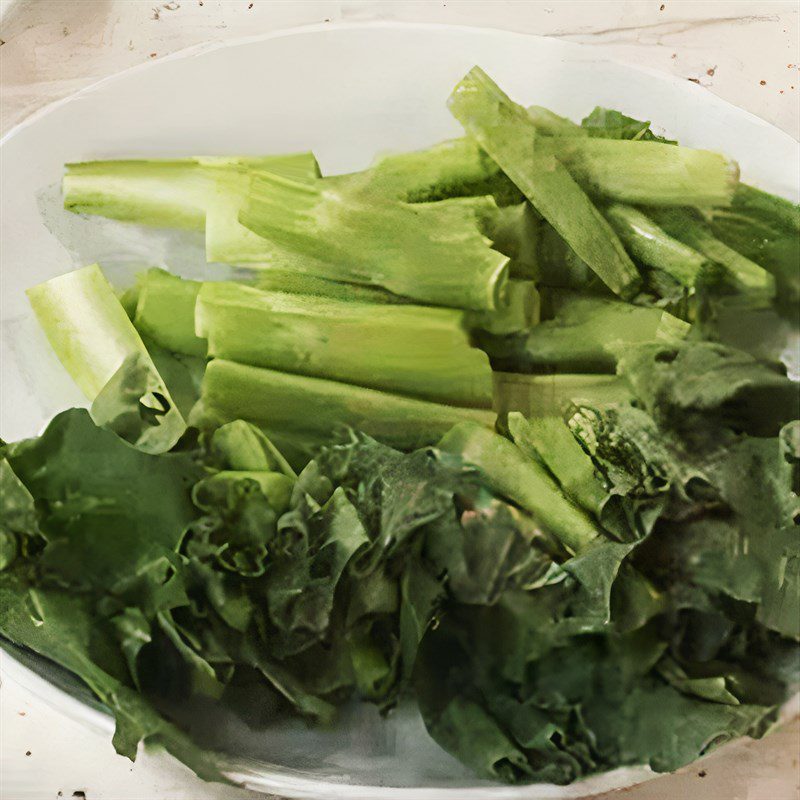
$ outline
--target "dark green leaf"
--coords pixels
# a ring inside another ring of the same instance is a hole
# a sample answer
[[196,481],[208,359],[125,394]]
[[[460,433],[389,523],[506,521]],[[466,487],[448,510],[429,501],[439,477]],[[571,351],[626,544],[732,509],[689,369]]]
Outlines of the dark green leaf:
[[649,141],[657,141],[669,144],[677,144],[677,142],[657,135],[652,132],[649,121],[639,121],[616,110],[603,108],[598,106],[587,117],[582,120],[581,125],[592,137]]
[[48,540],[42,563],[46,569],[73,583],[109,588],[163,554],[176,550],[186,527],[195,515],[189,496],[190,487],[199,477],[199,468],[189,454],[179,453],[156,456],[142,453],[109,431],[96,427],[85,410],[74,409],[57,415],[39,439],[26,440],[10,447],[6,455],[14,471],[36,500],[42,531]]

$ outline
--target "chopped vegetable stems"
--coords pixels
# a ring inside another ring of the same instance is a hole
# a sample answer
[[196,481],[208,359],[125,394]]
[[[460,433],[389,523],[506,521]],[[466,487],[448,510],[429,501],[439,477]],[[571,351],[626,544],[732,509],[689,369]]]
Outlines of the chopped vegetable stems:
[[685,287],[692,288],[704,267],[709,263],[705,256],[670,236],[642,212],[635,208],[621,204],[613,204],[606,209],[606,216],[629,251],[635,258],[650,267],[664,271]]
[[409,449],[434,441],[459,420],[472,420],[488,426],[492,425],[495,416],[489,411],[445,405],[319,378],[294,375],[267,369],[243,365],[222,359],[214,359],[208,364],[201,401],[202,415],[199,419],[201,425],[218,421],[229,421],[241,418],[256,423],[269,432],[286,432],[307,437],[310,448],[323,443],[337,425],[349,425],[393,446]]
[[533,122],[523,108],[513,103],[485,73],[476,67],[456,88],[450,100],[450,109],[467,131],[496,162],[546,220],[554,227],[580,258],[584,260],[615,293],[627,298],[634,294],[640,283],[639,275],[619,240],[600,213],[553,152],[540,145]]
[[204,283],[197,300],[197,334],[208,339],[209,355],[252,365],[336,380],[462,406],[491,407],[491,371],[485,354],[470,346],[463,325],[463,314],[455,310],[428,308],[410,305],[379,305],[263,291],[233,283]]

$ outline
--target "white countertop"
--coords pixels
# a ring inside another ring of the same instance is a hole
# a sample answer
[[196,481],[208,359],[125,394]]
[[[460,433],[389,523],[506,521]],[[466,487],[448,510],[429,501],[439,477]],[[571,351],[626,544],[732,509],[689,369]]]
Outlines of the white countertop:
[[[494,27],[558,37],[591,45],[598,54],[683,76],[800,138],[800,4],[793,2],[602,0],[529,0],[419,0],[415,1],[319,0],[73,0],[0,0],[0,79],[2,83],[0,126],[3,133],[39,108],[105,76],[199,43],[226,40],[304,24],[379,19]],[[55,800],[83,792],[88,800],[239,800],[264,796],[201,782],[180,765],[160,753],[141,753],[135,765],[116,755],[106,736],[87,730],[7,681],[0,689],[0,796],[5,800]],[[796,721],[764,741],[739,743],[683,770],[618,795],[633,800],[672,800],[695,797],[705,800],[797,800],[800,796],[800,722]]]

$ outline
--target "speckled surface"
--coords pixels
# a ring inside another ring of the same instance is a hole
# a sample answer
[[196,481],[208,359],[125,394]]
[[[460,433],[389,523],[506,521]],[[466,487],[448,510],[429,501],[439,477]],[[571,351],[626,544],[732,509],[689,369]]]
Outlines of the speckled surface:
[[790,1],[706,0],[653,0],[297,0],[43,0],[0,0],[3,13],[0,54],[3,89],[2,127],[4,131],[37,108],[104,76],[198,43],[224,40],[302,24],[382,19],[482,26],[546,35],[590,45],[602,55],[655,68],[693,81],[800,138],[800,4]]
[[[505,0],[428,2],[358,1],[340,2],[257,0],[0,0],[0,80],[2,87],[0,126],[4,132],[39,108],[102,77],[195,44],[220,41],[303,24],[380,19],[434,22],[494,27],[553,36],[591,45],[598,54],[669,72],[702,85],[798,137],[800,132],[800,7],[796,2],[716,2],[590,0],[586,2],[509,2]],[[115,755],[107,737],[85,729],[8,682],[0,687],[0,797],[9,800],[85,797],[89,800],[242,800],[263,795],[201,783],[178,764],[159,754],[143,754],[135,765]],[[603,796],[639,800],[795,800],[800,797],[800,724],[796,720],[765,741],[736,744],[682,771],[634,788]]]

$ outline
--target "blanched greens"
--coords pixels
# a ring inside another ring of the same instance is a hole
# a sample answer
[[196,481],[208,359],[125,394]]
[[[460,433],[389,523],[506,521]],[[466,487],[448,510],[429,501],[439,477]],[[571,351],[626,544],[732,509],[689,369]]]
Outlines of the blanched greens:
[[205,284],[199,292],[196,305],[197,334],[208,340],[208,355],[251,365],[321,377],[467,407],[491,407],[491,369],[485,354],[469,345],[463,313],[456,310],[409,305],[382,305],[259,290],[230,282]]
[[63,184],[66,208],[144,224],[205,230],[207,259],[254,267],[232,281],[190,280],[152,268],[119,298],[96,264],[31,288],[30,301],[54,350],[93,406],[59,413],[40,436],[0,448],[0,635],[78,675],[116,718],[115,748],[133,758],[140,740],[156,740],[205,778],[221,779],[218,759],[189,736],[194,713],[216,708],[255,729],[288,715],[331,726],[345,703],[370,702],[388,715],[402,702],[415,701],[432,740],[486,779],[564,783],[629,764],[670,771],[733,737],[765,734],[800,681],[800,432],[798,383],[798,206],[738,181],[738,166],[721,154],[684,148],[617,110],[597,108],[579,125],[544,108],[517,106],[477,67],[456,87],[449,104],[467,136],[412,153],[387,155],[363,173],[321,177],[312,154],[70,164]]
[[49,280],[28,290],[30,302],[53,348],[64,366],[92,404],[92,413],[98,424],[107,425],[148,452],[165,452],[173,446],[185,430],[186,424],[165,383],[144,343],[97,264]]

